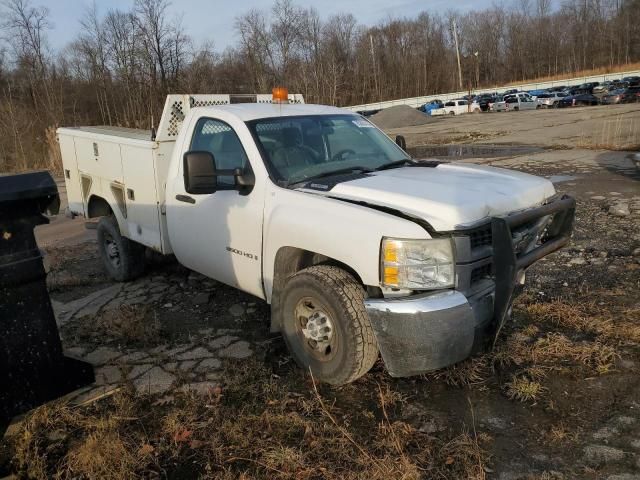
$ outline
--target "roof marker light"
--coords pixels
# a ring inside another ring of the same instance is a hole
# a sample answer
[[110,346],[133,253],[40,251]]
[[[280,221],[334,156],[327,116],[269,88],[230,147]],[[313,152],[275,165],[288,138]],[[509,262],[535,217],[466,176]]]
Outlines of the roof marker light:
[[279,103],[277,104],[289,103],[288,89],[284,87],[276,87],[272,89],[272,103]]

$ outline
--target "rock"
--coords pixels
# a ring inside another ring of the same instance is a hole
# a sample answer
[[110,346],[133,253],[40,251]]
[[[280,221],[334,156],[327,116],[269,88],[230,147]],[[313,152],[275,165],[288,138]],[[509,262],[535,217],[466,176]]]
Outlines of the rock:
[[636,440],[631,441],[630,445],[634,448],[640,450],[640,439],[636,439]]
[[199,305],[206,304],[208,303],[210,298],[210,294],[206,292],[199,292],[194,298],[193,296],[192,303],[195,305]]
[[173,306],[173,304],[171,303],[165,303],[163,306],[163,308],[172,308]]
[[136,389],[139,393],[145,393],[154,394],[166,392],[172,385],[176,378],[173,374],[166,372],[159,367],[156,366],[133,382]]
[[640,475],[627,473],[622,473],[624,474],[619,474],[611,475],[607,477],[607,480],[640,480]]
[[625,217],[629,215],[630,215],[629,205],[624,203],[617,203],[619,204],[612,205],[609,209],[609,214],[620,217]]
[[418,426],[417,430],[423,433],[432,434],[446,430],[447,426],[440,423],[434,418],[429,418],[423,422]]
[[197,362],[193,360],[188,360],[180,363],[178,368],[182,371],[189,371],[194,367]]
[[622,460],[626,454],[623,451],[613,447],[601,445],[589,445],[583,449],[585,463],[592,466],[596,466],[608,463]]
[[485,420],[486,424],[496,430],[503,430],[509,427],[507,423],[504,419],[497,417],[490,417]]
[[208,344],[212,350],[216,350],[220,348],[225,347],[232,343],[234,341],[238,340],[238,337],[229,335],[225,335],[215,339]]
[[123,357],[119,358],[118,362],[127,364],[132,363],[138,363],[149,360],[149,355],[144,352],[133,352],[123,356]]
[[122,380],[122,373],[119,367],[111,365],[107,366],[96,369],[95,373],[96,385],[107,385],[116,383]]
[[107,363],[121,356],[121,352],[116,351],[111,349],[107,347],[100,347],[95,350],[91,352],[86,355],[85,360],[94,365],[102,365]]
[[211,396],[220,394],[220,387],[216,382],[205,381],[207,382],[201,382],[186,384],[181,387],[181,391],[185,393],[194,393],[198,395],[207,395]]
[[569,261],[569,264],[572,265],[582,265],[586,264],[586,260],[584,258],[580,257],[576,257]]
[[218,370],[221,366],[221,361],[216,358],[207,358],[209,359],[202,360],[195,370],[198,372],[203,372],[203,373],[207,372],[211,370]]
[[594,200],[605,200],[606,198],[606,197],[598,195],[596,196],[592,196],[591,199]]
[[593,434],[593,438],[597,440],[605,440],[610,438],[613,436],[618,434],[618,430],[616,428],[608,427],[607,428],[606,426],[601,428]]
[[151,364],[145,364],[141,365],[137,365],[132,368],[128,375],[129,380],[130,379],[134,379],[138,377],[151,369],[154,366]]
[[640,257],[640,247],[637,247],[639,248],[635,248],[632,252],[632,255],[635,257]]
[[64,349],[64,354],[72,357],[81,358],[84,354],[86,351],[86,349],[82,347],[76,346]]
[[229,312],[235,317],[238,317],[243,315],[245,311],[244,307],[240,304],[234,304],[229,308]]
[[218,352],[219,356],[228,358],[232,358],[241,359],[250,357],[253,353],[248,342],[244,341],[239,341],[234,343],[223,349]]
[[117,284],[87,295],[87,296],[65,304],[60,309],[60,313],[57,318],[57,322],[62,325],[72,318],[79,318],[83,316],[93,316],[105,305],[115,299],[122,289],[122,284]]
[[176,356],[176,360],[194,360],[204,358],[208,358],[212,356],[211,352],[203,347],[198,347],[192,350],[189,350]]
[[613,191],[608,193],[610,194],[608,195],[616,196],[620,196],[621,194],[621,193]]
[[634,424],[636,420],[635,418],[627,416],[620,416],[616,418],[615,417],[614,421],[617,425],[624,426],[630,426]]

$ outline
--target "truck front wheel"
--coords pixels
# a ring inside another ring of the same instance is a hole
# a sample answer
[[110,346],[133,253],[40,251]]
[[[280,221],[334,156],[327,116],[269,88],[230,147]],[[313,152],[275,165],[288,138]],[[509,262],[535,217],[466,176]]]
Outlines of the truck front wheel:
[[347,272],[335,266],[320,265],[307,268],[299,272],[289,279],[283,290],[281,307],[282,333],[291,353],[299,365],[306,370],[310,369],[316,380],[335,385],[341,385],[354,381],[369,371],[378,357],[377,343],[364,306],[364,288]]
[[143,246],[126,238],[121,235],[116,218],[112,215],[100,219],[97,226],[97,239],[99,252],[106,270],[113,279],[120,282],[129,281],[139,276],[144,272],[145,262],[145,251]]

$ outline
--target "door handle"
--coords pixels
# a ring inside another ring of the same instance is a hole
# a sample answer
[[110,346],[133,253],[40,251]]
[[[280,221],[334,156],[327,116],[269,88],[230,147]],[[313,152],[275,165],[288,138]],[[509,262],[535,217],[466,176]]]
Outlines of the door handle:
[[196,203],[195,199],[193,197],[186,195],[182,195],[180,194],[175,196],[176,200],[187,203],[194,204]]

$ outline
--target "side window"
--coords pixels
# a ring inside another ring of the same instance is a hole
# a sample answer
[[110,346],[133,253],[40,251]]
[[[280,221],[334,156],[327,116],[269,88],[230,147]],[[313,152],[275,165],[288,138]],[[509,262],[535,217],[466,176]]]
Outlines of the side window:
[[[244,169],[248,164],[248,160],[243,147],[235,131],[226,123],[218,120],[207,118],[201,118],[197,123],[195,128],[190,147],[191,151],[207,151],[213,154],[217,170],[232,170],[238,168]],[[218,184],[221,186],[234,186],[234,176],[218,176]]]

